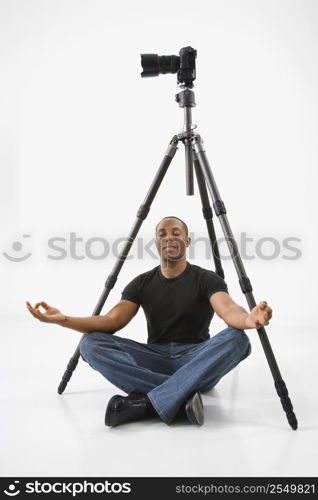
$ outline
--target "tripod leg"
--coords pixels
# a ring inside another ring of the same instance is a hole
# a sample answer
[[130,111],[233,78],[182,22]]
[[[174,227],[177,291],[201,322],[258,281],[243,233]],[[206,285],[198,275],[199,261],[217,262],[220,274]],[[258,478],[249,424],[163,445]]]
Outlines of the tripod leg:
[[220,257],[218,245],[217,244],[215,231],[213,223],[213,212],[209,202],[208,194],[204,177],[198,159],[194,159],[193,164],[194,162],[195,172],[196,176],[202,204],[202,209],[203,215],[206,221],[207,229],[210,241],[212,253],[214,261],[216,272],[220,277],[224,278],[225,276]]
[[[252,291],[252,287],[249,279],[246,274],[243,263],[226,215],[226,208],[221,198],[210,167],[201,138],[197,135],[194,142],[195,158],[198,161],[203,173],[212,199],[215,212],[218,217],[229,248],[230,253],[238,276],[241,289],[245,296],[250,309],[252,309],[256,304]],[[286,414],[287,419],[292,429],[296,430],[298,425],[291,401],[288,395],[288,391],[285,383],[281,375],[270,344],[265,328],[261,327],[257,331],[269,365],[274,381],[277,393],[280,398],[282,406]]]
[[[177,150],[178,137],[174,136],[171,141],[157,173],[145,198],[137,213],[136,220],[127,239],[126,243],[105,283],[104,289],[94,310],[92,315],[99,315],[107,298],[117,279],[119,273],[124,263],[132,245],[144,220],[148,215],[151,205],[165,175],[170,164]],[[76,367],[80,356],[80,341],[75,351],[68,364],[58,388],[58,393],[62,394]]]

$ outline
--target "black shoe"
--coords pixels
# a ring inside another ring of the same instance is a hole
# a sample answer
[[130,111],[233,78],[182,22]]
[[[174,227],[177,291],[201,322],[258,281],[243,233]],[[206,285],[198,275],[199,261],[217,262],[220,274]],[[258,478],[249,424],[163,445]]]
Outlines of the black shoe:
[[196,392],[186,401],[185,406],[185,412],[188,419],[192,424],[198,425],[202,425],[204,422],[204,415],[202,398],[201,397],[200,392]]
[[127,396],[116,395],[111,398],[107,406],[105,417],[105,425],[110,426],[116,426],[128,421],[141,420],[153,416],[157,414],[151,403],[146,395],[141,393],[138,393],[134,391]]

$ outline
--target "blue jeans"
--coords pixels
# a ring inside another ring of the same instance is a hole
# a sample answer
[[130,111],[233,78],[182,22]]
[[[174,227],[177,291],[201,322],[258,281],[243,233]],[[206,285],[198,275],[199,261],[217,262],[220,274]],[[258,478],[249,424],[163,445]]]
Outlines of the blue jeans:
[[249,339],[244,331],[232,327],[228,327],[212,337],[198,344],[182,344],[175,342],[160,344],[148,344],[142,343],[105,332],[96,331],[86,334],[83,338],[80,345],[80,353],[83,360],[100,373],[110,382],[125,392],[137,391],[146,394],[160,417],[166,424],[170,424],[188,397],[196,391],[205,392],[210,390],[227,373],[250,354],[251,348]]

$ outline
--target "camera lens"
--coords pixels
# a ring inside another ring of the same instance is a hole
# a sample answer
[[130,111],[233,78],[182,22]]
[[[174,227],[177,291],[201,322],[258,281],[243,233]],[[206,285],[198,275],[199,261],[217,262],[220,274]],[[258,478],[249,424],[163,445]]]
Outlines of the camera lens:
[[157,54],[141,54],[141,63],[143,68],[143,72],[141,74],[142,77],[153,76],[158,76],[160,71],[159,64],[159,58]]
[[178,71],[180,64],[180,57],[172,55],[170,56],[158,56],[158,54],[141,54],[141,62],[143,70],[141,74],[142,77],[158,76],[159,74],[174,73]]

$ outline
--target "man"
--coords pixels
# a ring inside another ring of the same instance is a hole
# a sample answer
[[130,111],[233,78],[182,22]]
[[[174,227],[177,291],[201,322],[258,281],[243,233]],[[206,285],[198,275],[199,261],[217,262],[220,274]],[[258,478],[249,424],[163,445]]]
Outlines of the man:
[[[129,395],[116,395],[111,398],[106,408],[105,425],[114,426],[127,422],[159,415],[166,424],[170,424],[177,415],[185,415],[192,424],[202,425],[204,421],[201,393],[210,390],[227,373],[250,354],[251,348],[249,339],[244,330],[267,325],[272,316],[272,311],[265,301],[261,302],[249,312],[234,302],[230,296],[225,281],[214,272],[189,263],[186,259],[186,250],[190,244],[187,225],[179,217],[169,216],[162,219],[156,226],[156,247],[160,257],[160,265],[136,277],[123,289],[121,301],[105,315],[85,317],[69,317],[42,301],[32,307],[30,303],[26,303],[31,314],[41,321],[59,324],[86,334],[80,344],[81,358],[113,384]],[[141,305],[144,309],[148,330],[148,340],[146,344],[128,339],[114,334],[126,326],[136,314]],[[209,334],[209,327],[214,311],[229,326],[211,338]],[[44,307],[44,313],[39,310],[40,306]]]

